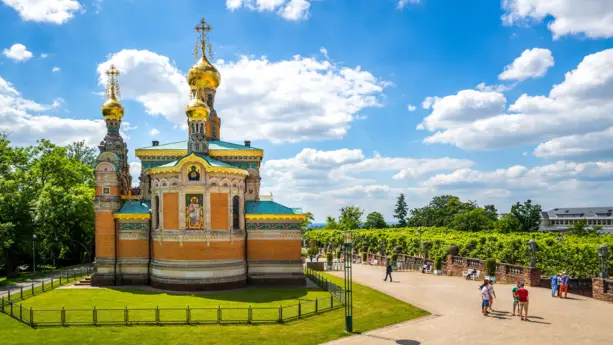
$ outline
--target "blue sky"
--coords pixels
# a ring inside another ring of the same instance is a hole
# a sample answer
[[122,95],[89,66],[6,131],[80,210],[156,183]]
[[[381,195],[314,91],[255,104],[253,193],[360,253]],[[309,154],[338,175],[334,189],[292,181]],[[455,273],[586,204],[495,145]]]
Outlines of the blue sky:
[[82,138],[94,145],[105,135],[100,109],[104,79],[100,73],[112,63],[119,67],[125,114],[123,126],[135,177],[140,168],[133,152],[155,140],[167,142],[186,140],[184,109],[187,97],[184,75],[193,63],[194,25],[204,16],[213,27],[214,63],[223,75],[215,106],[222,121],[222,139],[237,142],[249,140],[266,151],[262,170],[264,192],[272,192],[276,200],[314,212],[317,220],[336,214],[341,206],[354,203],[368,211],[380,211],[390,220],[396,195],[406,193],[411,207],[423,206],[432,196],[449,193],[506,211],[513,202],[530,198],[546,207],[611,205],[607,192],[613,176],[613,50],[613,4],[606,0],[517,0],[472,2],[423,0],[222,0],[192,1],[49,0],[45,1],[1,0],[0,11],[0,131],[7,132],[17,145],[26,145],[43,136],[61,145]]

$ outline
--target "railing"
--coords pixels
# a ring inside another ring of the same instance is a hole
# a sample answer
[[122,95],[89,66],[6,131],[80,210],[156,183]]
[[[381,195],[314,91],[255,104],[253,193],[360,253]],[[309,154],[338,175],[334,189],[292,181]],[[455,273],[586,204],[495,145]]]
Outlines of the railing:
[[468,267],[470,268],[474,268],[476,269],[481,268],[481,260],[477,259],[466,259]]
[[31,297],[76,281],[93,273],[93,266],[85,266],[87,267],[78,268],[56,274],[58,277],[44,278],[33,280],[30,284],[20,283],[17,284],[22,284],[20,287],[11,289],[0,293],[0,296],[11,302],[17,302],[29,297]]
[[524,269],[522,266],[520,266],[504,264],[507,268],[507,274],[519,275],[523,275]]
[[[569,280],[568,293],[580,295],[587,297],[593,297],[592,282],[592,278],[573,278]],[[546,277],[541,277],[540,283],[540,287],[551,289],[551,279]]]
[[275,307],[222,308],[221,306],[204,308],[187,306],[186,308],[100,308],[94,307],[90,309],[40,309],[26,308],[17,303],[15,299],[9,300],[3,296],[0,300],[0,311],[32,327],[44,326],[97,325],[159,325],[224,324],[240,323],[245,324],[282,323],[334,309],[344,306],[344,290],[321,274],[306,268],[305,273],[306,277],[323,289],[329,292],[331,296],[312,300],[299,300],[297,304]]
[[460,265],[464,265],[465,263],[465,258],[463,257],[457,256],[453,256],[452,259],[452,264]]

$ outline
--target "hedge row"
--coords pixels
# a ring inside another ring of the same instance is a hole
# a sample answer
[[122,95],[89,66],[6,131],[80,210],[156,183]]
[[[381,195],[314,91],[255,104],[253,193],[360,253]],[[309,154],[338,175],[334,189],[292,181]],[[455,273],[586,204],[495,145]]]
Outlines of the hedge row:
[[[361,251],[364,246],[370,252],[379,252],[380,242],[384,242],[387,253],[391,254],[395,247],[400,246],[404,254],[415,255],[423,255],[423,250],[420,242],[430,242],[429,257],[433,258],[446,256],[449,246],[454,245],[459,248],[461,256],[473,258],[485,259],[493,257],[499,262],[522,265],[529,265],[530,257],[527,244],[530,239],[534,239],[538,246],[537,255],[537,266],[542,269],[544,275],[566,271],[573,277],[583,278],[597,276],[599,269],[598,247],[604,243],[610,248],[608,261],[609,271],[613,271],[613,234],[584,236],[565,235],[560,242],[556,233],[518,233],[504,234],[493,232],[467,232],[457,231],[445,228],[423,228],[421,238],[416,228],[396,228],[392,229],[372,230],[361,229],[351,231],[355,249]],[[330,242],[334,248],[340,247],[344,237],[342,230],[312,230],[306,232],[304,236],[305,240],[314,240],[319,246],[324,247]]]

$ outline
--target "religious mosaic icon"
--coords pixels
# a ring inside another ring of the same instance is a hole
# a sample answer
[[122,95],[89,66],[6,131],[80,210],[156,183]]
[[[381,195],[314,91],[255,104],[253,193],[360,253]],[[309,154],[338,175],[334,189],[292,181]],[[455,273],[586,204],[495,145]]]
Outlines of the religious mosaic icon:
[[202,203],[203,199],[203,194],[186,194],[186,230],[199,230],[203,229],[203,207]]
[[108,187],[104,187],[103,190],[103,194],[106,195],[110,194],[110,188]]
[[199,168],[195,165],[191,165],[193,166],[190,166],[188,174],[188,180],[191,181],[199,181],[200,179],[200,173]]

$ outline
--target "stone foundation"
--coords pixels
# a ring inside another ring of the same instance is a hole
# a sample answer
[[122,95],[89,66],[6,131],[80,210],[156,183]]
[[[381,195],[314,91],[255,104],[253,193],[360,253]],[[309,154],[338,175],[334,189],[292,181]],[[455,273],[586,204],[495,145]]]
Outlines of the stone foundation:
[[[592,278],[592,290],[593,298],[596,299],[604,301],[613,303],[613,293],[609,292],[607,292],[605,284],[605,280],[601,278]],[[608,283],[611,284],[613,283]]]

